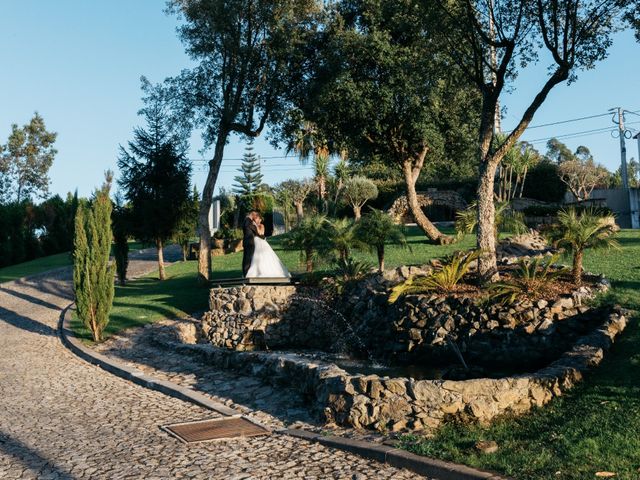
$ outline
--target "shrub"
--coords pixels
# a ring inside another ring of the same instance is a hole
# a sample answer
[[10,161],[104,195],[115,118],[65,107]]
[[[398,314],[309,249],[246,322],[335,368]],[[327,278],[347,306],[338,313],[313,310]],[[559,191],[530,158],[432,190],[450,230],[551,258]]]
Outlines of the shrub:
[[529,170],[527,178],[523,191],[523,196],[529,198],[552,203],[559,202],[563,200],[567,187],[561,180],[559,176],[558,165],[546,160],[540,162]]
[[336,261],[336,267],[334,282],[334,288],[337,293],[342,293],[347,285],[360,280],[370,273],[373,267],[370,263],[359,261],[349,257],[347,258],[341,258]]

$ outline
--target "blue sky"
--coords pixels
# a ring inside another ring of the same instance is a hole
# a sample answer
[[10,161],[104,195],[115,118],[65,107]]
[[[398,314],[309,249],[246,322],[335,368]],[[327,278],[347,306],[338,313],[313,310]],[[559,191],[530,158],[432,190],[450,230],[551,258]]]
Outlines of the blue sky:
[[[43,116],[49,129],[58,132],[57,148],[59,152],[50,173],[52,193],[64,194],[77,188],[81,195],[88,195],[102,180],[103,173],[107,168],[115,169],[118,146],[130,140],[132,128],[140,123],[136,113],[140,106],[140,76],[144,75],[153,81],[160,81],[191,65],[176,34],[177,19],[164,13],[164,2],[160,0],[112,0],[108,1],[48,0],[3,0],[0,18],[0,58],[3,64],[0,79],[0,142],[5,143],[12,123],[25,124],[36,110]],[[640,113],[640,48],[629,31],[616,36],[609,58],[600,64],[595,71],[582,72],[574,86],[557,86],[536,116],[533,125],[604,113],[611,107],[621,106]],[[253,147],[264,158],[263,171],[267,183],[275,183],[286,178],[308,176],[312,168],[301,166],[295,158],[267,158],[285,154],[272,149],[264,139],[259,139]],[[504,127],[512,126],[540,84],[545,64],[524,71],[517,81],[515,91],[507,96],[503,103],[507,110]],[[597,161],[614,170],[619,163],[619,141],[606,132],[564,140],[572,149],[583,143],[592,150]],[[523,138],[531,140],[613,126],[608,116],[589,120],[529,130]],[[227,147],[219,184],[230,186],[245,145],[234,138]],[[194,162],[194,181],[201,191],[206,175],[202,162]],[[201,159],[199,138],[194,135],[190,158]],[[628,115],[629,127],[640,129],[640,115]],[[635,141],[628,141],[628,157],[638,157]],[[544,151],[544,140],[536,145]]]

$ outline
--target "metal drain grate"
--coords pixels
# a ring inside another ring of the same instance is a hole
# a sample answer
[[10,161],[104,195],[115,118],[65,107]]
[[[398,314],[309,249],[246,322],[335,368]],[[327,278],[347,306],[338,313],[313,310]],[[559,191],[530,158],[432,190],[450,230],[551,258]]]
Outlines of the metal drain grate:
[[254,423],[248,419],[243,417],[234,417],[230,418],[213,419],[162,426],[162,428],[185,443],[189,443],[247,437],[265,435],[271,432],[267,429]]

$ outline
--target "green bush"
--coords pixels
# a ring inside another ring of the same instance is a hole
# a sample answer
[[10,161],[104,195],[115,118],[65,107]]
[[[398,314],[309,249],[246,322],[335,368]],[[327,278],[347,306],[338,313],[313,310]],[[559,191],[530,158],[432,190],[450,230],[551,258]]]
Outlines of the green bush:
[[529,170],[524,186],[523,193],[524,197],[552,203],[559,202],[563,200],[567,187],[560,179],[557,165],[549,161],[541,161]]

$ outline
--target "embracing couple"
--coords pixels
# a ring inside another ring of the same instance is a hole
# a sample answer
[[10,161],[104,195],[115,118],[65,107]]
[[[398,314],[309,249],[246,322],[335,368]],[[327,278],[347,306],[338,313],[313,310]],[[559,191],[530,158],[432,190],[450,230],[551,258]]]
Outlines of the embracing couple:
[[243,276],[246,278],[290,278],[290,274],[287,269],[283,264],[265,239],[265,229],[262,218],[257,211],[251,211],[247,215],[243,223],[243,264],[242,262]]

